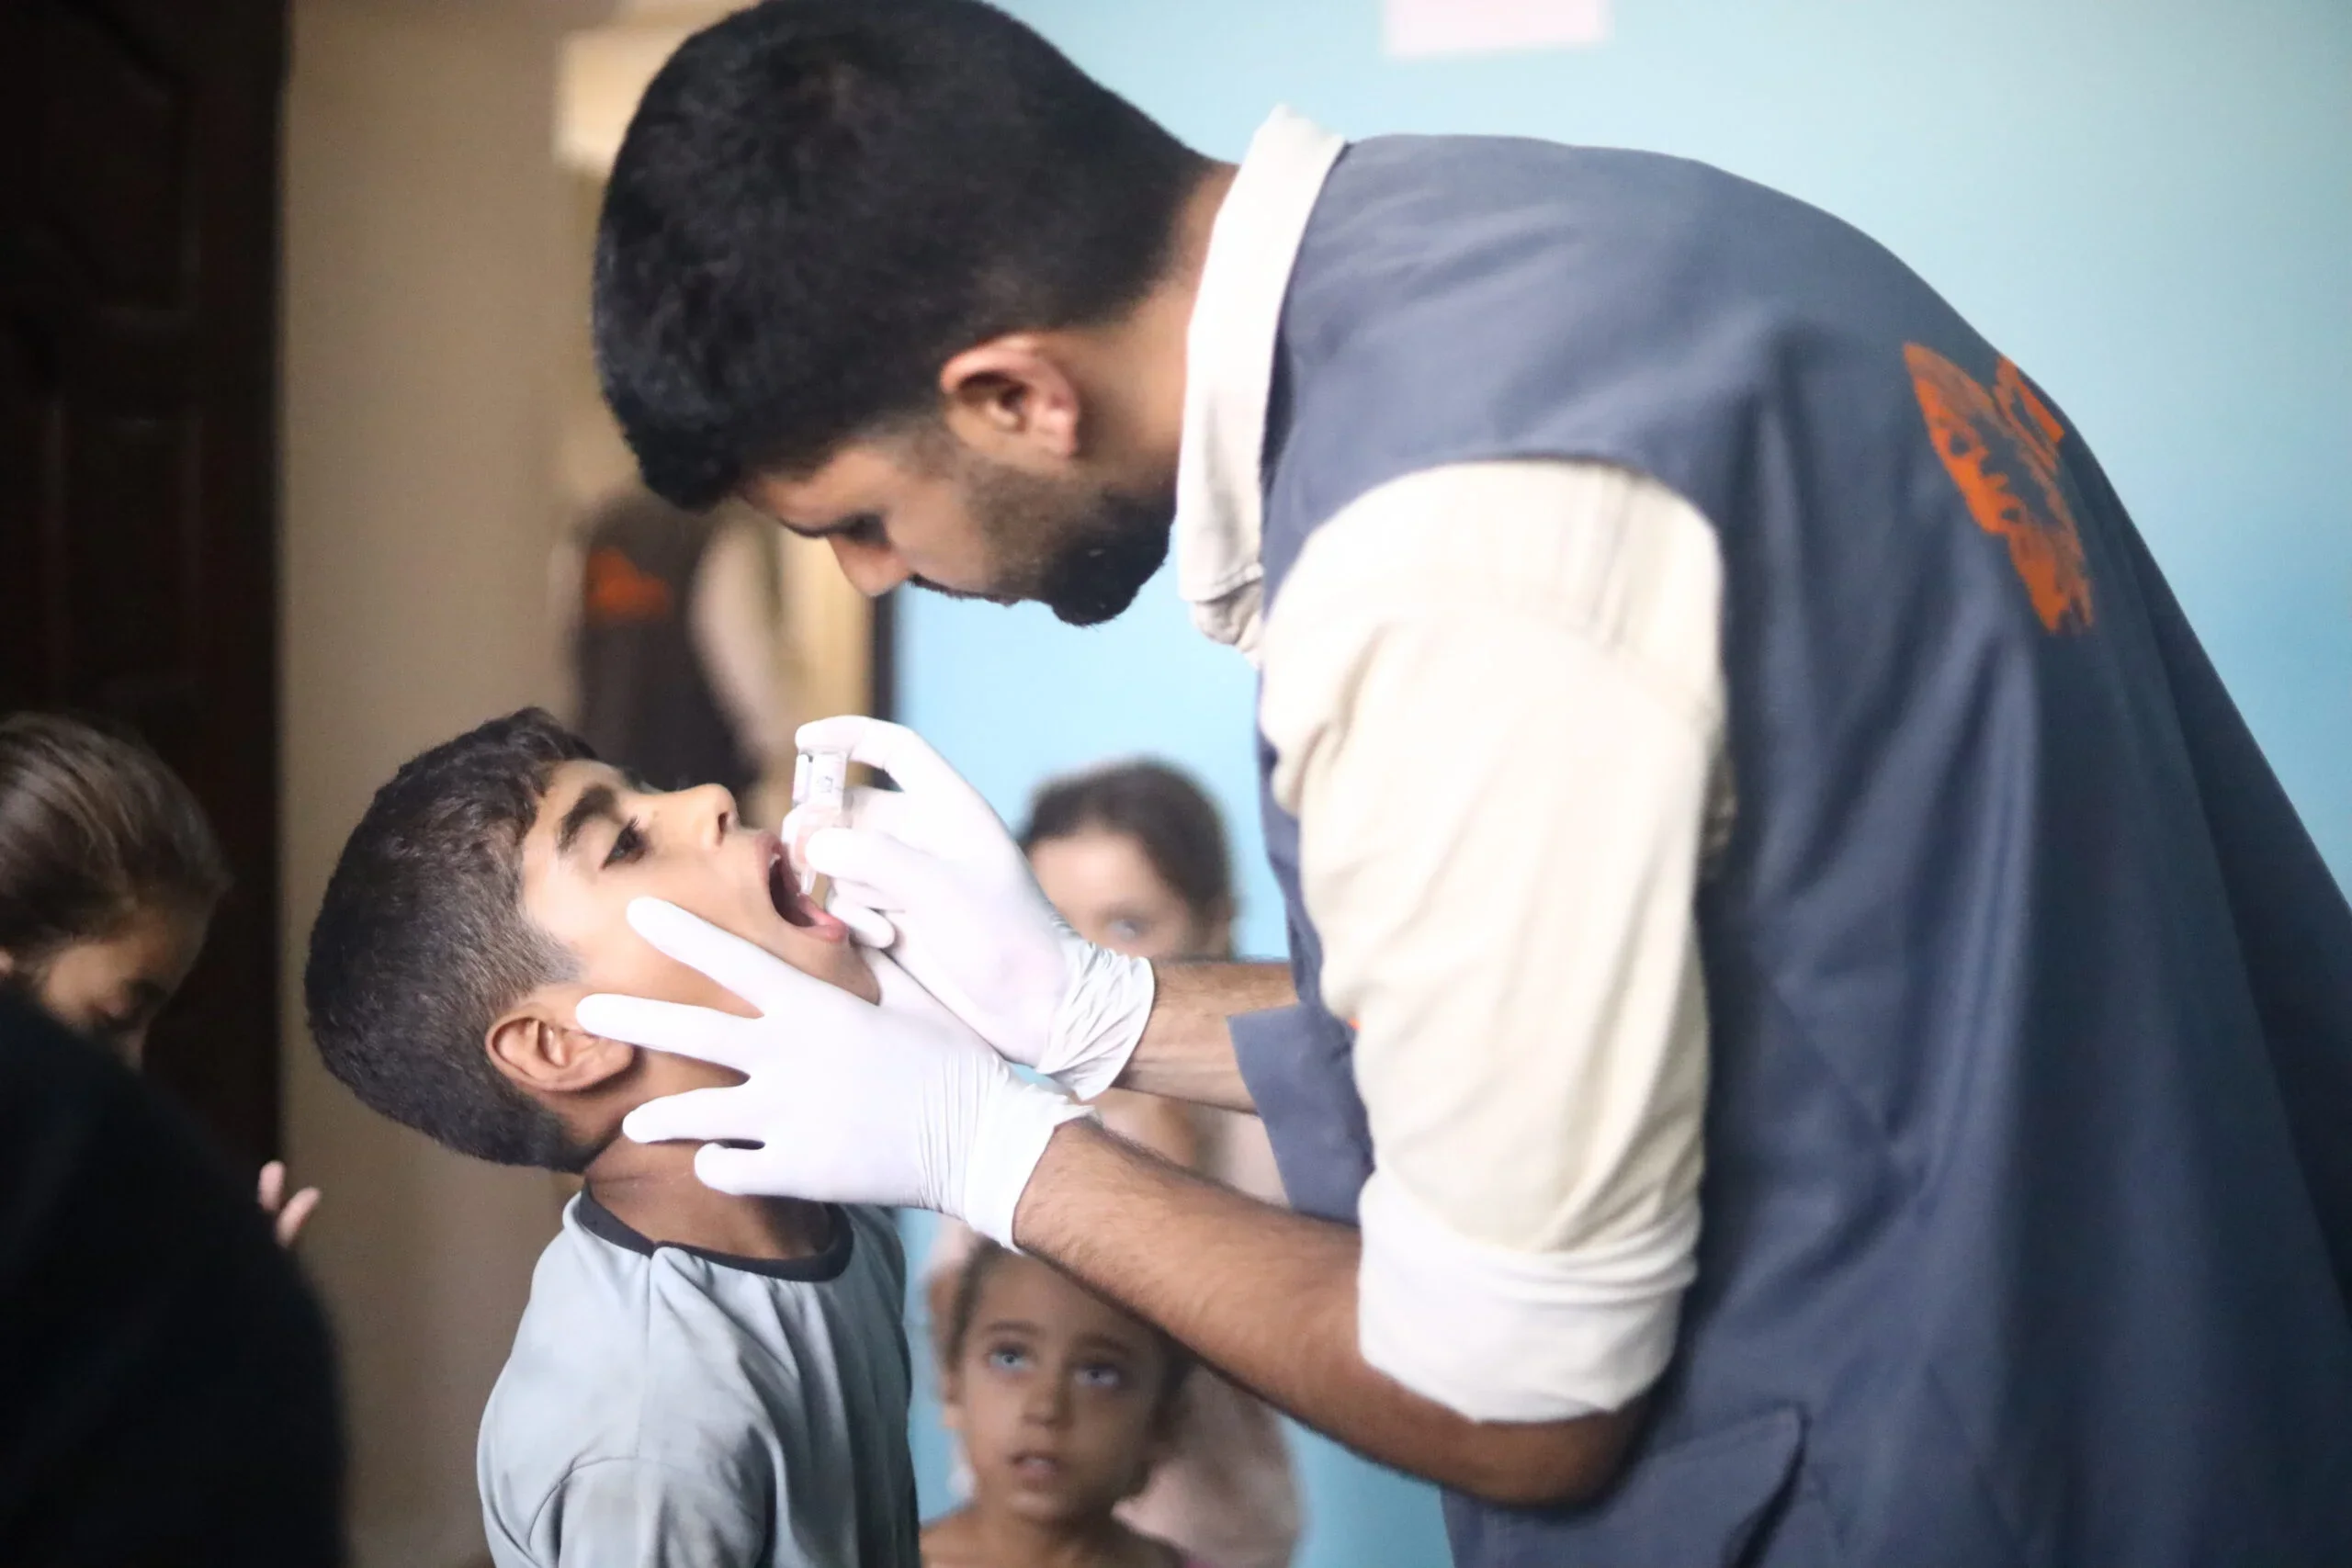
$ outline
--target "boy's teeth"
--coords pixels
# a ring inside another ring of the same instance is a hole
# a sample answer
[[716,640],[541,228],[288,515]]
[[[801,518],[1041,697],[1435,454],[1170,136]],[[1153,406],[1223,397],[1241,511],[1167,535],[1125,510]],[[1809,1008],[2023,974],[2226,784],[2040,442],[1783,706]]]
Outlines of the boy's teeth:
[[806,926],[813,923],[807,904],[794,883],[783,860],[778,859],[771,863],[768,874],[768,889],[772,903],[779,916],[794,926]]

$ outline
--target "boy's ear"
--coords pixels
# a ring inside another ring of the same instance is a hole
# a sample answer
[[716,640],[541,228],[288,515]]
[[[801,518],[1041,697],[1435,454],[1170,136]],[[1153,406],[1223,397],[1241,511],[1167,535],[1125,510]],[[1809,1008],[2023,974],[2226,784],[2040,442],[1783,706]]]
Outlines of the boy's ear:
[[639,1052],[630,1044],[588,1032],[578,1026],[568,1010],[536,994],[518,1004],[491,1024],[485,1038],[486,1051],[500,1072],[524,1090],[544,1094],[578,1094],[597,1089],[632,1068]]

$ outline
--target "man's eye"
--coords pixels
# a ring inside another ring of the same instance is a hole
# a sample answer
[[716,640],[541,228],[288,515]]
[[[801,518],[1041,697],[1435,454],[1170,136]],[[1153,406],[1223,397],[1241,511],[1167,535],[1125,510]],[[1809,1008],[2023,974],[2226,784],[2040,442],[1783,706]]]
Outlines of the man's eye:
[[1107,925],[1108,932],[1118,940],[1130,942],[1141,939],[1149,931],[1149,921],[1139,918],[1124,916],[1112,919]]
[[645,846],[644,835],[639,824],[633,820],[625,824],[616,835],[604,865],[607,868],[635,861],[641,856]]

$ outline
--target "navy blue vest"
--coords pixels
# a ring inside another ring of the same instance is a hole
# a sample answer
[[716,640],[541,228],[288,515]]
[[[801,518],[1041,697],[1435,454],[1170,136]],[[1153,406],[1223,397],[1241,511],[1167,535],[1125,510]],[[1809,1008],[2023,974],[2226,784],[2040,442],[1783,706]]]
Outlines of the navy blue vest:
[[[1738,821],[1698,901],[1713,1055],[1702,1242],[1678,1350],[1628,1473],[1587,1508],[1519,1513],[1448,1499],[1456,1557],[1465,1564],[2208,1565],[2352,1563],[2352,917],[2218,682],[2114,493],[2065,415],[1907,269],[1865,236],[1809,207],[1700,165],[1656,156],[1487,139],[1389,139],[1350,148],[1316,206],[1285,299],[1264,458],[1269,605],[1312,530],[1375,485],[1442,463],[1532,457],[1601,460],[1655,476],[1715,527],[1726,572],[1723,647]],[[1288,906],[1301,1007],[1237,1023],[1242,1063],[1300,1208],[1347,1218],[1374,1158],[1350,1071],[1351,1033],[1317,1002],[1320,947],[1298,894],[1295,823],[1267,800],[1268,847]]]

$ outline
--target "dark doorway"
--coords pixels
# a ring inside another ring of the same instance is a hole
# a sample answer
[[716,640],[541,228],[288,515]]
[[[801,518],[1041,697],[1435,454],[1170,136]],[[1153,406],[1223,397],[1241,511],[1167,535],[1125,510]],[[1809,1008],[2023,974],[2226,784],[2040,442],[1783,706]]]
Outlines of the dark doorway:
[[238,878],[189,986],[151,1039],[150,1071],[196,1111],[236,1157],[258,1161],[277,1145],[277,814],[276,431],[278,118],[286,51],[285,0],[0,0],[0,707],[58,706],[111,716],[144,735],[188,781],[213,817]]

